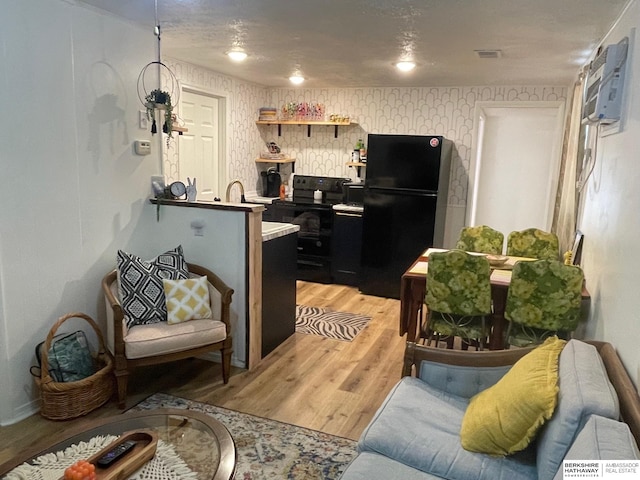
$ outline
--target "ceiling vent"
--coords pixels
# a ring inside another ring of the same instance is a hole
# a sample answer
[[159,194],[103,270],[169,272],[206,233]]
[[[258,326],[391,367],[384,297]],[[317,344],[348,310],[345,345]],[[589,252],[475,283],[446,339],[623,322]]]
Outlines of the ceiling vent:
[[500,50],[489,50],[486,49],[482,50],[474,50],[479,59],[496,59],[501,57],[502,55],[502,51]]

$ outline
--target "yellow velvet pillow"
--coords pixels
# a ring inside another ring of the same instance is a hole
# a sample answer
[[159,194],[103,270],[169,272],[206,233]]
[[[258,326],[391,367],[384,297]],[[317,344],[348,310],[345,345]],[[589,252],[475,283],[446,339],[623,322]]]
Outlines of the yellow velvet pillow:
[[552,337],[516,362],[505,376],[494,385],[476,395],[472,398],[463,418],[460,435],[462,447],[466,450],[496,455],[507,455],[525,449],[545,421],[551,417],[557,404],[558,382],[558,358],[567,341]]

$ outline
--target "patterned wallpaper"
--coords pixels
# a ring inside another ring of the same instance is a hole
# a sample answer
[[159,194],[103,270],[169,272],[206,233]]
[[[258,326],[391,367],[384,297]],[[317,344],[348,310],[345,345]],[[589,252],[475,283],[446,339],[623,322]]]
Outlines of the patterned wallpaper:
[[[428,87],[324,89],[270,89],[175,60],[166,62],[182,84],[205,90],[228,97],[229,125],[227,132],[227,181],[240,178],[248,193],[258,188],[259,172],[270,165],[256,164],[255,160],[267,141],[276,141],[283,151],[296,159],[295,170],[296,174],[356,177],[355,168],[347,167],[351,151],[360,137],[366,141],[367,133],[420,134],[439,134],[453,141],[455,146],[449,195],[449,206],[466,206],[467,184],[471,154],[475,103],[479,101],[543,101],[566,100],[567,87],[515,86],[491,87]],[[349,115],[353,124],[338,128],[338,137],[334,139],[334,126],[313,126],[309,138],[306,126],[282,125],[282,136],[278,137],[276,126],[255,125],[259,108],[265,106],[281,108],[287,102],[311,102],[324,104],[327,113]],[[169,182],[180,178],[177,145],[175,141],[164,154],[165,174]],[[281,170],[285,177],[291,170],[291,165],[284,165]]]

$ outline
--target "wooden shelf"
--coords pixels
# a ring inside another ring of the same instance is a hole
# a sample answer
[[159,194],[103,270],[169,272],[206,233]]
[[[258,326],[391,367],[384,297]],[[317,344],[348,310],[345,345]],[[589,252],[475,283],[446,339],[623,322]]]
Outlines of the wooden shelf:
[[278,164],[285,163],[292,163],[296,161],[296,159],[294,158],[271,159],[269,159],[260,157],[256,159],[257,164],[258,163],[280,163]]
[[294,158],[290,158],[286,157],[281,159],[272,159],[262,158],[260,157],[255,160],[257,164],[258,163],[272,163],[276,164],[276,168],[279,173],[280,169],[280,165],[283,164],[291,163],[292,165],[292,172],[296,171],[295,170],[295,163],[296,159]]
[[338,138],[338,126],[344,126],[355,125],[356,123],[351,121],[347,122],[318,121],[310,120],[277,120],[271,121],[260,120],[256,121],[257,125],[278,125],[278,136],[281,136],[281,125],[307,125],[307,136],[311,137],[311,126],[315,125],[322,126],[334,126],[334,137]]
[[359,178],[361,175],[361,168],[368,166],[366,162],[346,162],[346,165],[350,167],[356,167],[357,169],[357,174]]
[[339,122],[325,121],[303,120],[280,120],[272,121],[258,120],[255,124],[270,125],[324,125],[347,126],[355,123],[353,122]]

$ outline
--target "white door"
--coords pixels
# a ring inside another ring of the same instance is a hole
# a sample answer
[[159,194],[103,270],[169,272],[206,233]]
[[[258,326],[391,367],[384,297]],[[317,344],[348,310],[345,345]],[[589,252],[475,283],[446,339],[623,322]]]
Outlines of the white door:
[[183,89],[181,96],[181,116],[188,131],[179,137],[179,165],[180,177],[186,181],[187,177],[193,181],[194,176],[197,180],[197,200],[213,200],[215,196],[221,196],[220,185],[220,98]]
[[564,104],[560,102],[537,102],[525,103],[479,102],[476,108],[476,143],[472,160],[468,201],[468,225],[488,225],[504,233],[506,247],[506,238],[511,231],[534,227],[549,231],[551,227],[556,194],[561,146]]

